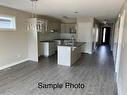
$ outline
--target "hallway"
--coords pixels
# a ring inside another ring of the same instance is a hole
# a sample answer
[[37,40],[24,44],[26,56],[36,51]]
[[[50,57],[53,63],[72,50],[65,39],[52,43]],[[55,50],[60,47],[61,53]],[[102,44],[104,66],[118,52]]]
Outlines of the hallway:
[[[56,63],[56,55],[49,58],[45,58],[43,57],[41,58],[39,63],[37,64],[33,62],[26,62],[22,64],[17,65],[11,68],[0,71],[0,95],[117,95],[115,79],[114,68],[112,54],[109,50],[108,47],[102,46],[98,48],[98,52],[97,52],[93,55],[83,54],[79,61],[77,62],[71,67],[58,66]],[[52,90],[54,89],[39,89],[37,85],[38,82],[49,83],[63,83],[68,82],[66,81],[73,83],[84,83],[86,87],[83,89],[68,89],[66,88],[58,89]]]

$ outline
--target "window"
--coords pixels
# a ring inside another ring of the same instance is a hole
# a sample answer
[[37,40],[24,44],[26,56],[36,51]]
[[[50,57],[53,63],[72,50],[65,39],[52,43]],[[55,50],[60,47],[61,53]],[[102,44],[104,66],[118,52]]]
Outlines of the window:
[[4,16],[0,16],[0,29],[16,29],[15,21],[15,17]]
[[106,30],[106,28],[104,28],[103,33],[103,44],[105,42]]

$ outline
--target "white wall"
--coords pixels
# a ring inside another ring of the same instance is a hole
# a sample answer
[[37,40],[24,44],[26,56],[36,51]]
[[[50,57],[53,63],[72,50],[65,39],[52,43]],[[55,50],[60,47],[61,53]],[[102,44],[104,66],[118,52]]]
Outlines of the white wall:
[[122,49],[121,50],[120,58],[119,71],[117,84],[118,86],[118,95],[127,95],[127,1],[125,1],[123,8],[121,12],[121,14],[124,9],[126,12],[125,22],[123,34],[121,46]]
[[28,58],[28,50],[27,46],[28,47],[27,37],[26,26],[25,28],[27,18],[30,17],[31,14],[21,11],[18,11],[13,9],[7,8],[0,6],[0,14],[7,15],[16,16],[16,25],[17,27],[16,31],[11,31],[3,30],[5,31],[0,30],[0,66],[1,68],[5,66],[5,67],[18,62],[24,60]]
[[[29,28],[27,34],[28,32],[28,37],[27,35],[28,41],[28,58],[32,61],[38,62],[38,57],[39,53],[37,52],[39,52],[38,47],[39,46],[38,43],[38,35],[36,27],[32,28]],[[36,18],[32,18],[28,20],[28,24],[32,24],[32,26],[36,26],[37,22],[37,19]]]
[[123,95],[127,95],[127,73],[126,75],[127,69],[127,0],[123,9],[124,10],[125,8],[126,14],[125,23],[123,36],[122,43],[121,57],[120,61],[119,72],[119,81],[118,82],[121,93],[119,94]]
[[93,30],[93,26],[94,18],[90,17],[80,17],[82,18],[78,18],[77,21],[77,29],[78,27],[77,32],[77,41],[84,42],[86,42],[86,45],[84,45],[82,51],[83,53],[87,53],[91,54],[92,52],[92,45],[93,35],[92,34]]

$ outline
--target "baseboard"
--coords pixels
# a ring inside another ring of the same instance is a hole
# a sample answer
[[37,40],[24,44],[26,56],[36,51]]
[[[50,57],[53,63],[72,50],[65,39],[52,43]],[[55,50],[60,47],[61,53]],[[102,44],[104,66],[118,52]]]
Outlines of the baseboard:
[[117,94],[120,95],[121,95],[120,86],[118,82],[117,84]]
[[120,80],[118,81],[117,82],[117,89],[118,95],[122,95],[121,86],[121,80]]
[[13,66],[16,65],[20,64],[29,60],[30,59],[26,59],[13,63],[0,67],[0,70],[2,70]]

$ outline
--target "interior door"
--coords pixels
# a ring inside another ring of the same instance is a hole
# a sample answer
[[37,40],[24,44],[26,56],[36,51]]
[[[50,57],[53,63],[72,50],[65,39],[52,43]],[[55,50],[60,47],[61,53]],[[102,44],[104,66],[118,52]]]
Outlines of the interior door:
[[110,37],[111,31],[111,27],[107,27],[106,30],[105,40],[105,44],[110,45]]

